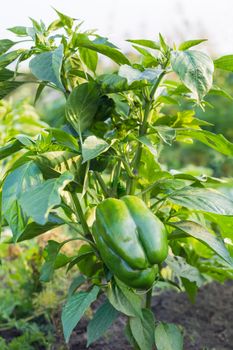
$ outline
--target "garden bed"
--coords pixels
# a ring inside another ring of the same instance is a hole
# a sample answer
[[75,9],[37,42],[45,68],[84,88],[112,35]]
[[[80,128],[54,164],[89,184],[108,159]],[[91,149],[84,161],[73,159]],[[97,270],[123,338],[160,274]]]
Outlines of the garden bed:
[[[233,322],[233,281],[224,284],[212,283],[201,289],[198,294],[196,302],[194,305],[190,303],[185,293],[178,293],[171,291],[166,292],[154,298],[153,303],[153,310],[158,320],[167,322],[176,323],[183,327],[185,335],[185,350],[232,350],[233,338],[233,330],[232,326]],[[131,348],[124,336],[123,328],[126,322],[125,318],[121,316],[109,330],[106,335],[97,342],[89,347],[89,349],[98,350],[130,350]],[[73,333],[68,348],[64,343],[60,320],[60,314],[56,321],[56,344],[53,345],[52,350],[86,350],[86,333],[87,319],[82,319]],[[4,331],[0,335],[9,341],[21,334],[15,329]],[[35,347],[35,350],[44,350],[43,347]]]

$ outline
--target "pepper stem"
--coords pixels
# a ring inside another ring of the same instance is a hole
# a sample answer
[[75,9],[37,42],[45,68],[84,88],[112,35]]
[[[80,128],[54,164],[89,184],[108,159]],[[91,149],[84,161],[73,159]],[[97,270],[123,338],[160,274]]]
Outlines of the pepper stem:
[[152,287],[146,294],[146,308],[151,309],[152,295]]

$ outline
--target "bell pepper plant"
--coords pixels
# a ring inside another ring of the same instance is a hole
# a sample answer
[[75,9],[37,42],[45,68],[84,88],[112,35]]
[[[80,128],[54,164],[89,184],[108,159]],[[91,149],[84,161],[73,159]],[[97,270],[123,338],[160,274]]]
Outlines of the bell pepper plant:
[[[187,171],[169,169],[165,162],[160,161],[165,143],[173,153],[175,143],[200,142],[227,157],[233,157],[233,144],[222,135],[208,131],[209,124],[197,116],[199,112],[209,108],[208,95],[221,95],[232,99],[222,88],[214,85],[214,69],[221,69],[233,72],[233,56],[229,55],[212,60],[208,54],[193,48],[206,40],[192,40],[171,46],[160,33],[156,39],[133,39],[127,40],[136,54],[127,55],[105,37],[92,30],[83,30],[80,22],[57,11],[58,18],[48,26],[33,19],[30,27],[15,27],[8,29],[19,38],[14,41],[7,39],[0,40],[0,69],[1,99],[19,87],[29,83],[36,87],[35,104],[43,100],[45,94],[54,89],[63,105],[64,113],[56,114],[53,122],[46,120],[45,128],[38,135],[31,137],[26,132],[13,135],[0,149],[0,158],[4,164],[4,170],[1,175],[1,227],[11,229],[13,243],[31,239],[61,225],[70,229],[70,237],[63,242],[49,241],[44,252],[45,261],[41,271],[41,281],[47,282],[53,279],[55,270],[66,266],[67,271],[76,269],[77,277],[72,281],[62,313],[62,321],[65,338],[68,342],[73,331],[88,308],[103,294],[102,303],[94,314],[87,327],[87,338],[88,346],[100,338],[122,312],[127,318],[125,334],[134,349],[149,350],[183,350],[183,331],[179,326],[158,321],[151,308],[153,292],[165,286],[186,292],[193,302],[199,287],[212,280],[224,281],[233,277],[232,247],[233,201],[229,193],[230,179],[219,179],[203,174],[195,175]],[[72,256],[66,256],[60,249],[74,239],[83,242]],[[30,76],[20,68],[23,61],[29,61]],[[111,72],[107,60],[113,62]],[[14,69],[7,67],[15,61]]]

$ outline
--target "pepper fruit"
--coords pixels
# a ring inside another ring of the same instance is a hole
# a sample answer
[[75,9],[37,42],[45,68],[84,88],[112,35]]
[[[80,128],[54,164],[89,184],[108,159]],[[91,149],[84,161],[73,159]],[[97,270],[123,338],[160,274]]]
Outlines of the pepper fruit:
[[93,235],[101,257],[105,264],[116,277],[130,287],[142,289],[147,289],[151,287],[155,279],[158,272],[158,264],[166,259],[168,252],[168,248],[166,231],[162,222],[150,211],[142,200],[135,196],[127,195],[120,199],[109,198],[100,203],[97,207],[96,212],[96,219],[93,225]]

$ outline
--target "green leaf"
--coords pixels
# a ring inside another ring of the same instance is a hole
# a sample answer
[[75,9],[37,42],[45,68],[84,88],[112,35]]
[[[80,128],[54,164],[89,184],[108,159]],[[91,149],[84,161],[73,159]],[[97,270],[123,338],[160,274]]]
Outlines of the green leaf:
[[232,200],[216,190],[204,188],[187,187],[178,191],[177,191],[169,197],[172,202],[179,205],[192,209],[199,211],[207,212],[222,215],[226,215],[233,216],[233,202]]
[[63,56],[63,45],[60,45],[58,48],[53,51],[45,52],[40,54],[36,56],[30,61],[29,66],[32,73],[37,79],[50,82],[56,85],[59,89],[64,90],[64,88],[62,84],[60,74],[61,76],[61,71]]
[[77,139],[73,136],[65,131],[61,129],[55,128],[50,128],[49,131],[55,139],[59,144],[64,146],[68,148],[72,151],[79,152],[79,145]]
[[96,299],[98,295],[99,291],[99,287],[95,286],[88,292],[84,292],[82,291],[72,295],[73,296],[69,297],[62,311],[62,320],[63,330],[66,342],[68,343],[71,334],[73,330],[76,326],[80,320],[84,313]]
[[93,72],[97,71],[96,70],[97,65],[98,61],[98,56],[97,52],[94,51],[86,48],[81,48],[79,49],[80,57],[81,59],[88,68]]
[[12,92],[26,82],[20,81],[3,81],[1,82],[0,83],[0,99],[1,99],[5,98],[8,94],[12,93]]
[[85,140],[82,146],[82,149],[83,163],[87,161],[95,158],[99,155],[108,150],[110,146],[107,142],[102,139],[97,137],[93,135],[94,136],[88,136]]
[[223,135],[219,134],[215,134],[210,132],[206,130],[183,129],[176,129],[176,134],[179,136],[186,136],[199,141],[216,150],[219,152],[229,156],[233,156],[233,143],[232,143],[226,139]]
[[233,99],[233,97],[226,91],[222,89],[215,85],[209,90],[209,95],[213,95],[222,96],[226,98],[227,98],[232,101]]
[[1,160],[17,152],[23,147],[22,143],[17,140],[12,140],[4,146],[0,148],[0,160]]
[[17,43],[12,41],[12,40],[7,39],[3,39],[1,40],[0,41],[0,55],[1,55],[7,51],[14,45]]
[[15,34],[19,36],[28,36],[28,28],[24,26],[14,26],[16,27],[8,28],[8,30]]
[[[184,232],[200,241],[204,244],[208,246],[210,248],[223,259],[228,263],[233,266],[233,262],[228,251],[225,246],[223,240],[216,236],[210,232],[204,227],[198,223],[190,221],[181,221],[173,224],[171,225],[179,229]],[[233,223],[233,219],[232,217],[232,221]]]
[[233,72],[233,55],[226,55],[214,60],[214,64],[215,68],[217,68],[232,72]]
[[34,100],[34,104],[35,106],[40,97],[47,84],[43,82],[39,84],[37,89],[36,92],[35,98]]
[[172,67],[186,87],[190,89],[198,100],[202,100],[203,97],[207,94],[210,89],[212,85],[213,78],[214,66],[212,61],[208,55],[202,52],[192,50],[186,51],[173,52],[171,60]]
[[146,67],[155,67],[159,65],[159,63],[158,58],[154,57],[149,51],[139,46],[133,45],[133,48],[136,50],[143,56],[142,61],[142,65]]
[[197,268],[187,263],[185,259],[179,256],[168,256],[166,260],[167,265],[169,266],[176,276],[182,277],[187,279],[191,282],[195,282],[199,288],[205,281],[201,274]]
[[4,68],[0,70],[0,82],[1,82],[5,81],[14,77],[15,72],[10,70],[6,68]]
[[162,72],[162,70],[157,68],[148,68],[143,71],[141,71],[132,67],[128,65],[122,65],[119,70],[118,75],[126,79],[129,85],[136,81],[145,80],[152,82],[156,81]]
[[72,28],[74,21],[74,19],[66,15],[65,15],[54,8],[54,9],[58,15],[60,19],[60,20],[64,26],[66,26],[70,29]]
[[76,153],[72,152],[64,151],[52,151],[50,152],[46,152],[42,154],[35,156],[34,157],[36,163],[42,172],[45,179],[48,179],[58,177],[67,170],[74,176],[75,180],[78,184],[82,184],[85,172],[85,166],[82,165],[82,157]]
[[46,224],[44,225],[40,225],[34,222],[29,222],[19,237],[18,236],[17,242],[22,242],[22,241],[31,239],[38,236],[39,235],[51,230],[64,224],[64,221],[58,217],[53,214],[49,214],[48,220]]
[[128,316],[137,316],[141,317],[142,314],[141,309],[141,300],[140,296],[136,294],[125,286],[120,283],[117,284],[119,285],[115,284],[109,285],[107,293],[108,298],[110,302],[116,310],[117,310]]
[[131,40],[131,39],[126,41],[145,47],[157,50],[160,50],[160,46],[159,43],[156,42],[151,40],[142,39]]
[[182,283],[186,293],[187,293],[188,296],[190,301],[194,304],[195,302],[198,289],[198,288],[195,282],[191,282],[187,279],[185,278],[181,278]]
[[93,41],[89,40],[89,38],[84,34],[77,34],[75,38],[75,46],[77,47],[81,47],[89,49],[100,53],[108,57],[118,64],[120,65],[123,64],[130,64],[129,61],[126,56],[121,53],[121,52],[114,48],[104,44],[98,44]]
[[28,162],[12,171],[6,178],[3,185],[2,196],[2,201],[3,215],[8,223],[12,231],[14,241],[16,241],[24,231],[26,226],[28,223],[28,217],[22,208],[19,202],[19,199],[22,194],[27,192],[32,193],[30,191],[33,187],[42,183],[43,181],[42,175],[39,169],[34,162]]
[[0,70],[4,68],[10,64],[14,61],[21,55],[24,50],[23,49],[19,49],[19,50],[12,51],[8,53],[6,53],[0,56]]
[[95,83],[84,83],[84,84],[77,86],[71,93],[67,101],[66,108],[66,117],[75,130],[80,134],[86,129],[91,126],[93,119],[98,108],[99,101],[100,97],[99,96],[99,92]]
[[141,350],[146,350],[144,349],[151,350],[154,346],[155,342],[154,337],[155,322],[153,313],[148,309],[143,309],[142,312],[142,317],[133,317],[129,319],[130,328],[133,336]]
[[190,40],[186,41],[181,44],[180,45],[178,49],[182,51],[188,50],[190,48],[194,46],[198,45],[203,42],[207,41],[207,39],[198,39],[194,40]]
[[179,329],[176,325],[173,324],[159,323],[156,328],[155,331],[155,342],[158,350],[183,350],[183,337]]
[[127,79],[120,76],[116,74],[105,74],[98,77],[98,82],[100,85],[101,91],[104,93],[115,93],[127,91],[132,90],[140,89],[145,86],[150,85],[146,80],[135,81],[131,84],[130,85],[127,83]]
[[27,216],[32,218],[37,224],[44,225],[48,221],[48,217],[50,212],[53,208],[61,203],[61,194],[66,185],[73,180],[73,176],[70,172],[66,172],[59,177],[55,179],[50,179],[45,181],[37,186],[35,186],[29,191],[21,194],[19,201],[20,204]]
[[[65,244],[71,240],[67,240],[61,243],[51,240],[49,240],[47,246],[46,246],[44,251],[45,257],[45,262],[41,268],[40,281],[47,282],[48,282],[52,279],[54,272],[57,267],[56,265],[59,259],[59,267],[63,266],[69,262],[71,260],[62,254],[59,254],[60,250],[63,246]],[[61,260],[60,258],[62,258],[62,262]]]
[[155,156],[154,157],[155,152],[151,153],[151,150],[150,150],[147,145],[145,149],[143,146],[141,158],[138,170],[139,183],[142,185],[149,185],[158,180],[158,171],[161,171],[161,168]]
[[106,300],[99,308],[94,315],[94,316],[87,326],[87,347],[100,338],[107,330],[113,323],[115,321],[119,314],[117,310],[110,304],[108,300]]
[[78,276],[74,278],[70,285],[68,293],[68,298],[71,297],[80,286],[85,283],[86,279],[83,275],[78,275]]
[[147,148],[155,158],[156,156],[157,158],[158,154],[156,147],[152,144],[152,143],[150,139],[146,136],[142,136],[138,138],[139,143],[140,142],[147,147]]

